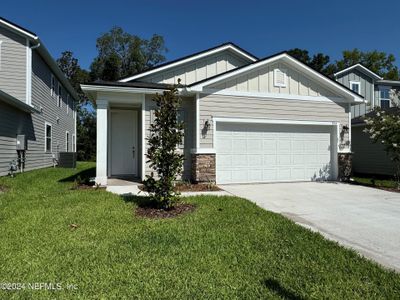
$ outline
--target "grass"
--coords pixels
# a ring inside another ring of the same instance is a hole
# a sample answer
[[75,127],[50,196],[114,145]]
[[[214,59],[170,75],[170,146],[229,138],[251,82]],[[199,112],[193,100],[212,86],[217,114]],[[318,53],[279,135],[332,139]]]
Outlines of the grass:
[[[345,249],[315,233],[298,226],[280,215],[268,212],[241,198],[203,196],[188,198],[187,202],[197,204],[197,211],[172,219],[152,220],[135,217],[134,213],[136,198],[125,199],[102,190],[71,190],[74,178],[80,173],[86,176],[93,172],[93,163],[80,163],[77,170],[57,169],[46,169],[24,173],[14,178],[0,178],[0,184],[9,187],[8,191],[0,195],[0,227],[1,231],[0,256],[0,299],[183,299],[395,299],[400,297],[400,275],[387,270],[349,250]],[[27,283],[62,283],[62,290],[28,289]],[[4,283],[26,283],[26,289],[10,291],[2,290]],[[71,228],[70,224],[76,224],[78,228]],[[76,288],[67,289],[68,284]]]
[[354,176],[356,177],[352,177],[354,183],[367,186],[374,187],[382,188],[397,189],[398,185],[398,182],[394,179],[388,178],[382,179],[377,179],[377,178],[362,176],[364,177],[358,176]]

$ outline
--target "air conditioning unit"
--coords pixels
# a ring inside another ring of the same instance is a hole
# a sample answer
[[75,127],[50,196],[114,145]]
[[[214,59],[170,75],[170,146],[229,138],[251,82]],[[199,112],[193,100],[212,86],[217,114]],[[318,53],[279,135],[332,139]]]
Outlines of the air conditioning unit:
[[77,153],[75,152],[59,152],[58,165],[58,167],[67,168],[76,168]]

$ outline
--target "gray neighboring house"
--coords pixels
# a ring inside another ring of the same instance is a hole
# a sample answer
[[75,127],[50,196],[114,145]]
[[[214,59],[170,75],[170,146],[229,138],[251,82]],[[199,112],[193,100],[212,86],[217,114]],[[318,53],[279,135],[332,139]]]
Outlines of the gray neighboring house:
[[[8,174],[10,162],[24,156],[25,160],[24,169],[29,170],[45,167],[53,166],[53,158],[57,158],[58,152],[76,152],[76,115],[75,102],[79,99],[73,88],[36,34],[3,18],[0,18],[0,176]],[[26,139],[26,151],[17,151],[17,135],[24,135]]]
[[352,106],[351,112],[352,116],[352,127],[351,125],[352,141],[351,147],[353,154],[353,171],[356,173],[378,175],[394,175],[396,171],[395,165],[390,159],[381,144],[372,143],[369,135],[363,132],[365,125],[364,119],[366,115],[371,114],[374,108],[378,106],[384,109],[390,109],[394,103],[399,103],[400,81],[385,80],[361,64],[356,64],[341,71],[334,74],[334,76],[337,81],[363,96],[367,101],[367,103]]

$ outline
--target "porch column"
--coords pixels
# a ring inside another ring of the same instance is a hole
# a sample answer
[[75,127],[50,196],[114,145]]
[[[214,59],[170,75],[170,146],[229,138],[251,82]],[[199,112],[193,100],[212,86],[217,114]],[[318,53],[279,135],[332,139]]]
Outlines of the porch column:
[[107,154],[108,144],[108,100],[97,100],[97,129],[96,152],[96,183],[102,185],[107,185],[107,168],[108,152]]

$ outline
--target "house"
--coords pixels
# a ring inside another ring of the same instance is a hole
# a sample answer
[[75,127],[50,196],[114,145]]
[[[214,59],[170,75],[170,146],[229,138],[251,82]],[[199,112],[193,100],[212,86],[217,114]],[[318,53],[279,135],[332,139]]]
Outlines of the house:
[[396,172],[396,167],[387,154],[381,144],[377,143],[373,143],[368,134],[363,131],[366,125],[364,121],[366,116],[373,114],[373,109],[378,106],[384,109],[390,110],[394,103],[399,103],[400,81],[385,80],[361,64],[357,64],[340,71],[333,75],[337,81],[363,96],[367,102],[365,103],[352,106],[352,143],[351,148],[354,153],[353,158],[353,172],[361,174],[384,175],[394,175]]
[[54,158],[57,158],[58,151],[76,151],[76,109],[74,104],[78,99],[76,93],[49,53],[43,43],[36,34],[3,18],[0,18],[0,175],[5,175],[9,173],[10,162],[14,160],[18,162],[20,167],[29,170],[53,165]]
[[351,133],[350,124],[352,106],[364,103],[363,97],[345,86],[317,72],[284,52],[260,59],[232,43],[228,43],[172,61],[115,82],[99,81],[81,86],[85,93],[97,103],[97,145],[96,182],[105,186],[108,178],[130,176],[143,180],[151,171],[145,157],[148,146],[146,140],[149,134],[149,126],[154,118],[155,103],[152,99],[156,93],[160,93],[180,79],[182,85],[179,89],[182,100],[181,115],[185,123],[185,140],[181,148],[185,157],[183,178],[197,182],[216,182],[220,184],[287,181],[336,180],[342,165],[346,163],[350,152]]

